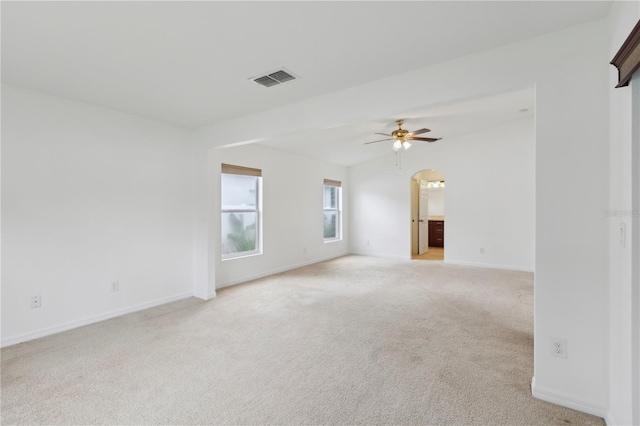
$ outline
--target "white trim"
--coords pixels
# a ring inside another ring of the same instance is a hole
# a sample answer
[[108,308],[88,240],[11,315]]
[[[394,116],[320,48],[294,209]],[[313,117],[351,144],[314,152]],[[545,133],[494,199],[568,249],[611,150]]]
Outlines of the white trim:
[[[631,263],[631,347],[632,359],[631,372],[632,378],[631,401],[631,421],[636,425],[640,424],[640,259],[638,255],[640,251],[640,217],[635,213],[631,219]],[[640,116],[640,72],[635,72],[631,80],[631,94],[632,134],[631,149],[632,153],[631,188],[632,195],[631,199],[633,211],[637,213],[640,209],[640,126],[637,121]]]
[[255,250],[242,252],[238,252],[226,254],[222,254],[221,261],[225,262],[226,261],[234,260],[235,259],[239,259],[256,256],[263,255],[263,251],[257,249]]
[[338,237],[334,238],[331,238],[323,239],[323,243],[330,243],[339,242],[343,240],[342,237]]
[[535,377],[533,377],[531,383],[531,389],[533,397],[548,402],[583,412],[603,418],[610,417],[608,410],[604,406],[567,393],[546,388],[536,385],[535,381]]
[[193,296],[202,300],[209,300],[217,297],[215,290],[214,291],[207,294],[207,293],[195,291],[193,292]]
[[352,252],[349,253],[353,255],[354,255],[374,257],[391,259],[402,260],[411,260],[411,256],[405,256],[393,254],[380,253],[376,252],[356,251]]
[[607,410],[606,416],[604,417],[605,423],[607,426],[611,426],[617,425],[621,424],[617,422],[613,416],[611,410]]
[[346,252],[342,252],[330,256],[319,258],[287,266],[274,269],[256,274],[225,282],[220,284],[216,283],[216,290],[238,284],[272,275],[301,267],[345,256],[351,253]]
[[188,298],[193,296],[193,292],[189,292],[161,298],[131,306],[109,311],[101,314],[89,316],[81,319],[68,322],[58,325],[47,327],[34,331],[10,337],[2,340],[0,347],[4,347],[13,345],[38,338],[43,337],[87,325],[131,313],[143,310],[176,301]]
[[442,261],[447,264],[478,267],[485,268],[497,269],[517,271],[528,272],[535,272],[535,269],[530,267],[523,267],[503,265],[491,264],[478,263],[474,262],[463,261],[447,260]]

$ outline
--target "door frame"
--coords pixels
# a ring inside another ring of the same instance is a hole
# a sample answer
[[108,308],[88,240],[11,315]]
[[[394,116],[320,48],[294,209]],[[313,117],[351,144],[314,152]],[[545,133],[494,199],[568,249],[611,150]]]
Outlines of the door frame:
[[[417,216],[417,211],[418,209],[417,204],[419,201],[419,186],[420,174],[424,172],[432,172],[436,175],[422,180],[433,181],[437,180],[444,181],[445,179],[444,173],[432,168],[423,168],[418,170],[410,176],[410,200],[409,223],[410,242],[411,246],[409,251],[410,255],[410,259],[417,254],[418,247]],[[427,233],[429,224],[427,220]]]
[[[429,210],[428,205],[429,201],[428,196],[428,181],[423,179],[419,179],[418,182],[418,222],[417,226],[418,230],[418,255],[426,254],[429,250],[429,227],[428,212]],[[423,192],[424,190],[427,200],[427,210],[426,215],[423,214],[420,207],[422,203]],[[425,252],[421,252],[422,248],[422,244],[426,233],[426,247],[424,251]],[[424,223],[423,217],[426,217],[426,223]],[[425,186],[423,188],[423,182]]]
[[[631,160],[632,164],[631,169],[632,179],[631,186],[632,194],[631,198],[632,208],[631,226],[632,230],[631,247],[631,257],[632,267],[631,276],[632,280],[631,285],[632,300],[631,305],[631,329],[632,363],[631,367],[632,373],[632,424],[640,424],[640,218],[638,212],[640,212],[640,124],[636,118],[632,122]],[[631,112],[633,118],[640,117],[640,72],[636,72],[631,79],[631,97],[632,101]]]
[[411,180],[411,218],[410,216],[411,224],[411,256],[418,255],[418,222],[418,208],[419,186],[418,181],[412,177]]

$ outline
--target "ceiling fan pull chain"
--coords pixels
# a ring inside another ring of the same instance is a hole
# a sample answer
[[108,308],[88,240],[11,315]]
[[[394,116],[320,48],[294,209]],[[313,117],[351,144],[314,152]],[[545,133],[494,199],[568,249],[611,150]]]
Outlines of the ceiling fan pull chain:
[[398,150],[395,151],[396,162],[396,166],[398,170],[400,170],[402,169],[402,165],[401,152]]

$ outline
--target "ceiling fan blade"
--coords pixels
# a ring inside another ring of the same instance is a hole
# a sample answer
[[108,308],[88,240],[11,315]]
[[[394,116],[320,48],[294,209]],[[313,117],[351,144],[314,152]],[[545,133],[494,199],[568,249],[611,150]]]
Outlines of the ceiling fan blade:
[[391,137],[391,134],[378,133],[374,133],[374,134],[386,136]]
[[409,137],[406,139],[413,140],[430,142],[434,142],[439,140],[442,138],[433,138],[415,137]]
[[381,142],[385,141],[394,140],[392,139],[382,139],[384,140],[379,140],[375,141],[367,142],[364,144],[369,144]]
[[426,133],[431,131],[432,130],[425,128],[423,128],[412,132],[410,132],[410,135],[414,135]]

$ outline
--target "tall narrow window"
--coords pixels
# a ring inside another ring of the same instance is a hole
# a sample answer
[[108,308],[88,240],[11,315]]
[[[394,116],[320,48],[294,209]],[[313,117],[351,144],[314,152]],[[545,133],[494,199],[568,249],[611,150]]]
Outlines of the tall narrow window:
[[222,258],[226,259],[260,253],[260,226],[261,222],[260,209],[261,170],[238,166],[222,164],[221,187],[222,251]]
[[323,209],[324,217],[324,241],[341,240],[341,182],[327,179],[324,179],[324,205]]

